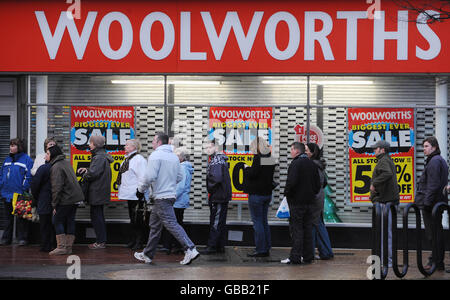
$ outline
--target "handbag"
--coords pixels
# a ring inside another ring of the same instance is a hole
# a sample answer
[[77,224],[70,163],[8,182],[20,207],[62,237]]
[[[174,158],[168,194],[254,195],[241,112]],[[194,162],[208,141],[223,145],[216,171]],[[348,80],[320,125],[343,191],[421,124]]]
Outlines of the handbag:
[[[81,188],[84,198],[84,203],[88,203],[88,198],[89,182],[82,176],[78,181],[79,184]],[[78,204],[82,204],[81,202]]]
[[144,225],[148,224],[149,219],[148,208],[147,202],[144,200],[138,200],[137,199],[138,203],[135,208],[134,218],[133,223],[135,223],[137,225]]
[[31,220],[33,215],[32,214],[32,205],[33,199],[32,195],[26,192],[22,193],[24,194],[19,194],[15,205],[14,214],[20,218],[27,220]]
[[276,214],[276,218],[277,217],[281,219],[285,219],[290,217],[289,208],[286,197],[284,197],[280,204]]

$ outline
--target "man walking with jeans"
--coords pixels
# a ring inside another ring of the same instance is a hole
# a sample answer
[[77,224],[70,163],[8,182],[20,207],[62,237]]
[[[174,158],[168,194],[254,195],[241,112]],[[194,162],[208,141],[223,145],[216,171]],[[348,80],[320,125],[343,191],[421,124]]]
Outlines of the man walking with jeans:
[[287,264],[291,264],[311,263],[314,257],[312,242],[312,229],[314,202],[316,199],[316,195],[320,190],[320,179],[317,166],[305,153],[305,145],[295,141],[291,146],[291,156],[293,159],[288,169],[287,179],[284,192],[289,206],[290,215],[289,224],[292,240],[292,247],[289,258],[282,260],[281,263]]
[[172,151],[171,145],[168,145],[169,137],[163,133],[157,133],[152,142],[153,149],[155,150],[150,156],[148,160],[147,170],[144,178],[140,178],[137,193],[139,199],[148,187],[152,184],[153,191],[153,195],[155,199],[149,222],[150,232],[148,242],[143,252],[135,252],[134,257],[137,259],[146,263],[151,263],[156,251],[157,245],[160,239],[162,228],[163,225],[179,242],[185,250],[185,258],[179,263],[185,265],[190,263],[200,255],[194,244],[189,238],[184,230],[177,222],[173,207],[176,197],[176,191],[177,183],[181,181],[184,175],[178,158]]

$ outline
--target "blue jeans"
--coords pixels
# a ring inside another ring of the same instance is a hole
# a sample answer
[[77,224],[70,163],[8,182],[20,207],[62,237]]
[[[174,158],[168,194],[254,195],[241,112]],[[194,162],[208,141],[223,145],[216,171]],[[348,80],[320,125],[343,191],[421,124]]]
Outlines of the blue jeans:
[[256,253],[266,253],[270,251],[271,247],[271,237],[270,228],[268,222],[268,210],[272,197],[271,195],[264,196],[260,195],[249,195],[249,199],[248,202],[254,230],[254,236],[256,248]]
[[53,217],[53,222],[55,229],[55,234],[58,235],[66,233],[66,234],[75,235],[75,218],[77,207],[76,205],[61,205],[56,208],[56,213]]
[[320,258],[330,258],[334,257],[334,255],[332,249],[331,244],[327,230],[322,218],[323,217],[319,217],[319,220],[317,226],[313,226],[313,249],[315,249],[317,242],[317,247],[319,251],[319,254]]

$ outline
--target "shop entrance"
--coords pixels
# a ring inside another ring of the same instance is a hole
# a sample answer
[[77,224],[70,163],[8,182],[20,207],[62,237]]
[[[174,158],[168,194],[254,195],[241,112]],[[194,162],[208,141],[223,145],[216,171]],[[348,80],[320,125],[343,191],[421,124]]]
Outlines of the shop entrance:
[[[4,79],[0,78],[0,162],[3,163],[4,159],[8,156],[9,152],[9,143],[10,139],[15,137],[17,133],[17,126],[16,122],[17,108],[16,83],[16,79]],[[0,201],[0,234],[4,226],[4,208],[3,201]]]

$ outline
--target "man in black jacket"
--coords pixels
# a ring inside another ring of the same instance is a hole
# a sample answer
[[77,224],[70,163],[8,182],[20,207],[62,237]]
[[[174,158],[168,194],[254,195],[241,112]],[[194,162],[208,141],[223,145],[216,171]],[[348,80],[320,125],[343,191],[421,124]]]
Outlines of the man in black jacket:
[[[419,179],[415,197],[415,202],[422,211],[425,228],[426,237],[432,245],[434,234],[432,226],[432,210],[435,204],[442,202],[447,203],[447,198],[442,192],[448,181],[448,167],[445,161],[441,156],[438,142],[435,137],[428,137],[423,141],[424,153],[427,157],[424,171]],[[433,252],[425,269],[430,269],[434,257],[438,270],[444,270],[444,262],[443,262],[445,251],[443,243],[442,230],[442,215],[437,220],[439,228],[437,234],[437,253]]]
[[314,257],[312,242],[312,220],[315,197],[320,190],[320,179],[317,167],[305,154],[305,145],[295,141],[291,146],[291,156],[293,159],[288,169],[288,174],[284,194],[286,196],[289,207],[290,215],[289,223],[292,240],[292,247],[289,258],[281,261],[281,263],[301,264],[303,256],[303,263],[310,263]]

